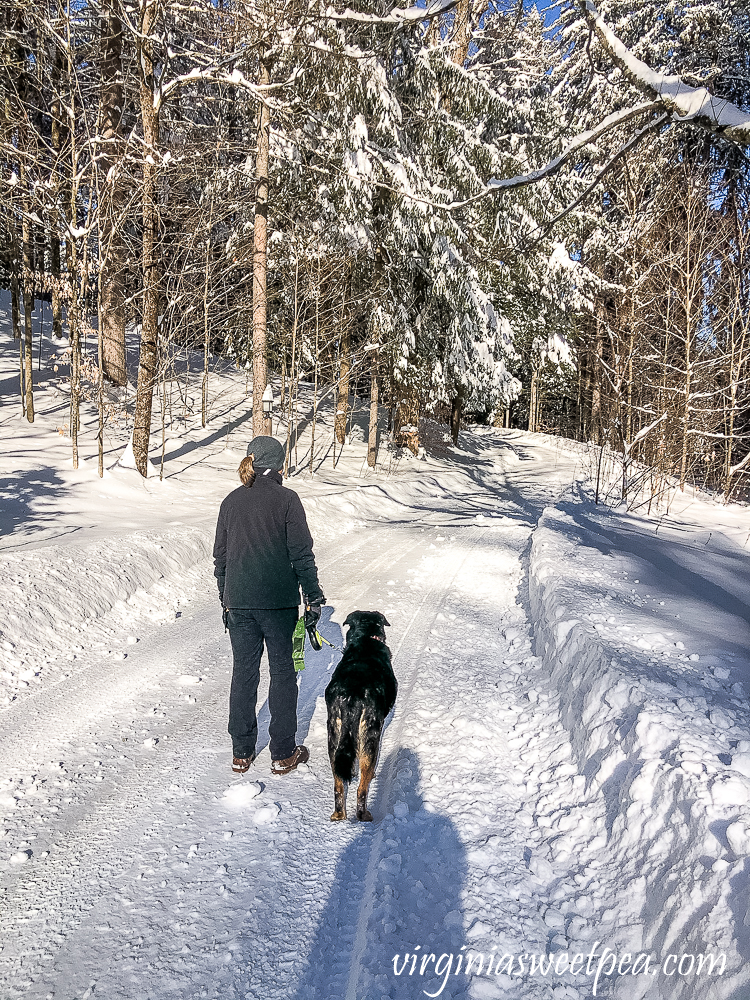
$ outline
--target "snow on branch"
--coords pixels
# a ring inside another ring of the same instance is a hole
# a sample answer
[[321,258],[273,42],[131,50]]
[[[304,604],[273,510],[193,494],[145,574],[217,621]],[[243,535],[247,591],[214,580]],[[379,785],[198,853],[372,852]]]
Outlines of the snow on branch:
[[666,412],[659,417],[647,426],[641,429],[636,435],[633,441],[624,445],[624,451],[626,459],[637,444],[642,440],[656,427],[668,417]]
[[569,160],[582,149],[591,144],[613,129],[644,113],[661,110],[662,104],[657,101],[642,102],[631,108],[622,109],[607,116],[597,126],[574,137],[560,154],[541,167],[524,174],[516,175],[510,178],[492,178],[484,190],[461,202],[454,202],[441,207],[452,210],[466,206],[489,194],[521,187],[535,183],[555,173]]
[[[370,181],[374,186],[391,192],[417,204],[426,205],[438,211],[449,212],[460,210],[492,194],[531,185],[557,172],[582,149],[598,140],[604,135],[634,118],[649,112],[660,111],[664,107],[657,101],[642,103],[609,115],[594,128],[581,133],[574,137],[560,154],[541,167],[526,173],[507,178],[491,179],[483,189],[465,200],[457,201],[440,201],[414,191],[406,183],[406,175],[402,164],[391,163],[373,143],[366,143],[365,148],[394,179],[395,183],[390,184],[377,180]],[[636,135],[640,138],[642,133],[664,123],[664,115]],[[615,162],[619,154],[626,151],[634,144],[631,138],[610,162]]]
[[394,7],[389,14],[381,16],[357,12],[347,8],[341,14],[332,7],[328,8],[325,15],[327,19],[339,21],[363,23],[373,25],[395,25],[421,22],[440,15],[454,8],[459,0],[434,0],[423,8],[415,5],[405,8]]
[[750,463],[750,452],[748,452],[740,462],[732,466],[729,471],[729,475],[730,477],[734,476],[737,472],[744,470],[746,466]]
[[236,69],[230,73],[224,72],[215,67],[210,67],[205,69],[194,68],[189,72],[173,79],[163,86],[155,91],[154,102],[157,111],[165,98],[175,90],[185,85],[198,81],[229,85],[245,90],[261,103],[266,103],[266,95],[275,90],[280,90],[290,86],[295,82],[300,72],[296,71],[284,82],[265,85],[251,83],[242,72]]
[[[582,203],[621,158],[632,149],[646,136],[666,123],[669,117],[666,113],[655,119],[639,130],[627,141],[622,145],[597,173],[585,189],[571,202],[556,215],[543,224],[538,225],[533,232],[539,231],[541,235],[533,240],[535,244],[545,237],[554,226]],[[527,247],[529,246],[527,237]]]
[[605,23],[592,0],[577,0],[590,28],[594,31],[607,52],[629,81],[640,90],[650,94],[680,122],[694,122],[708,128],[741,145],[750,145],[750,113],[744,111],[729,101],[712,95],[706,88],[694,88],[685,83],[678,75],[667,75],[651,69],[628,49]]

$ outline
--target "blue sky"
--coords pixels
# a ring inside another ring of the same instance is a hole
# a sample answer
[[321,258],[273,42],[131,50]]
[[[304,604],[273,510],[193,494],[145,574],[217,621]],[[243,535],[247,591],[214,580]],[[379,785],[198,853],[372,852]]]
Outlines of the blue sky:
[[545,11],[545,24],[549,25],[555,21],[559,10],[559,4],[553,7],[549,7],[553,0],[535,0],[530,5],[536,6],[541,11]]

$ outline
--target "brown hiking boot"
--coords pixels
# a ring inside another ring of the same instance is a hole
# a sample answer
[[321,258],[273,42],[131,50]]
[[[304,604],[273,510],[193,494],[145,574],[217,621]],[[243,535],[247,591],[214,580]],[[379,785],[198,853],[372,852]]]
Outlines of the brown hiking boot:
[[276,760],[272,761],[272,773],[280,775],[286,774],[295,769],[299,764],[306,763],[309,759],[309,750],[304,746],[297,746],[291,756],[283,760]]
[[255,759],[255,755],[253,754],[248,757],[233,757],[232,764],[232,771],[236,773],[243,773],[247,772]]

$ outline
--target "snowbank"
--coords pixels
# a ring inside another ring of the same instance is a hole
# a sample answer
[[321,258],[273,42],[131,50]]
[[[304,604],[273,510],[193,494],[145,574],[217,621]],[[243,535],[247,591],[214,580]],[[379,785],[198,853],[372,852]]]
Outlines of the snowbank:
[[[589,797],[600,800],[602,827],[591,834],[605,840],[610,870],[602,875],[621,898],[633,898],[633,912],[617,914],[621,933],[638,938],[637,947],[657,953],[726,953],[727,973],[721,978],[686,979],[660,977],[657,996],[720,1000],[748,981],[748,886],[750,879],[750,765],[746,691],[732,676],[733,654],[727,649],[701,655],[685,646],[691,627],[673,614],[674,629],[663,629],[669,609],[629,584],[640,584],[638,560],[614,549],[609,538],[598,537],[560,509],[547,508],[531,540],[529,594],[538,653],[560,699],[561,716]],[[637,623],[627,630],[628,619]]]
[[185,578],[189,570],[210,555],[212,539],[206,531],[185,526],[139,531],[79,546],[66,543],[0,554],[0,561],[0,702],[8,703],[17,692],[39,677],[43,667],[59,655],[74,660],[75,652],[83,653],[88,627],[117,609],[126,623],[142,606],[157,604],[163,616],[165,603],[178,604],[182,590],[194,582]]

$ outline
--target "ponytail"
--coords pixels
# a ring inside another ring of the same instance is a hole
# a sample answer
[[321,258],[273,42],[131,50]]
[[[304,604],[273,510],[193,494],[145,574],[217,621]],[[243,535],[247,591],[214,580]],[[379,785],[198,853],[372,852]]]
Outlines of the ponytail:
[[253,466],[254,455],[250,454],[241,461],[238,471],[239,476],[243,485],[249,488],[252,487],[256,478],[256,473]]

